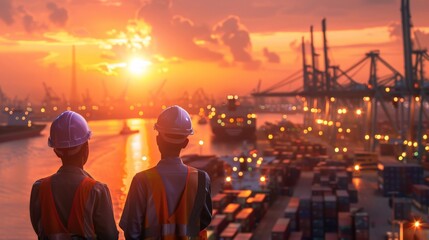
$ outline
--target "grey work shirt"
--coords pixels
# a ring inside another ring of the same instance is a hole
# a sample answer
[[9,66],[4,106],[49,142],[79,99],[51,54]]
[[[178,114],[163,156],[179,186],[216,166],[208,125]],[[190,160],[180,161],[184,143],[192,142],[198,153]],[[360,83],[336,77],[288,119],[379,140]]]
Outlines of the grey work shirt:
[[[148,195],[143,185],[142,172],[135,175],[132,181],[123,212],[119,225],[124,231],[125,239],[140,239],[144,235],[146,199]],[[179,157],[160,160],[156,167],[161,176],[167,195],[169,214],[173,213],[185,188],[187,172],[187,164],[186,166]],[[210,224],[212,216],[212,205],[210,179],[206,172],[205,175],[206,185],[206,199],[200,215],[200,230],[204,229]]]
[[[80,168],[71,166],[62,166],[51,178],[52,191],[57,211],[60,218],[64,226],[67,226],[67,222],[76,190],[82,180],[87,176],[92,178],[87,172]],[[90,193],[87,207],[93,208],[93,223],[97,239],[118,239],[118,233],[113,213],[112,203],[110,193],[108,187],[104,184],[97,181]],[[30,216],[32,225],[35,232],[39,234],[41,226],[41,205],[39,195],[40,186],[42,179],[39,179],[33,184],[30,201]]]

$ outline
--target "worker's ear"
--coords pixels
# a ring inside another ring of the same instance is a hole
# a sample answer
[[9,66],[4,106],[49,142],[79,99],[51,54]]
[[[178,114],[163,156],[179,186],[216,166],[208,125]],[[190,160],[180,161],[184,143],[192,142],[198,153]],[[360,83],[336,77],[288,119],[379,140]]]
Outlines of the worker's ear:
[[189,140],[187,137],[186,139],[182,144],[182,148],[186,148],[187,144],[188,146]]

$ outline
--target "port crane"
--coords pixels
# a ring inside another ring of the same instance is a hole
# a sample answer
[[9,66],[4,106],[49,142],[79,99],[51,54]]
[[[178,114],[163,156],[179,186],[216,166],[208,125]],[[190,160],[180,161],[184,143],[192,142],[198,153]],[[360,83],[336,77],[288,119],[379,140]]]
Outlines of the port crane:
[[[340,108],[346,105],[348,109],[356,109],[365,123],[359,130],[359,139],[365,139],[365,150],[374,151],[380,141],[379,126],[377,122],[380,118],[384,118],[387,125],[393,126],[393,137],[401,143],[407,143],[407,154],[416,156],[419,161],[424,153],[423,135],[424,124],[429,119],[424,106],[428,102],[429,85],[424,74],[424,64],[429,58],[426,50],[413,50],[412,45],[409,0],[401,0],[401,13],[403,34],[404,62],[404,76],[382,58],[379,51],[371,51],[365,54],[365,57],[350,67],[344,70],[337,66],[330,65],[326,31],[326,20],[322,20],[323,44],[323,53],[324,69],[320,69],[318,62],[319,55],[314,49],[313,28],[310,28],[311,34],[311,58],[310,63],[307,62],[305,49],[304,38],[302,42],[303,67],[301,73],[295,73],[267,89],[253,94],[256,97],[274,97],[297,96],[301,97],[304,103],[304,124],[314,128],[318,124],[332,144],[335,140],[335,136],[340,129],[328,126],[335,125],[338,115],[344,111]],[[357,81],[354,76],[357,72],[363,69],[365,65],[369,66],[369,73],[366,81]],[[294,90],[284,91],[275,91],[290,84],[303,79],[302,87]],[[380,68],[385,68],[387,74],[381,77]],[[384,140],[389,140],[387,133]],[[417,151],[412,150],[417,145]]]

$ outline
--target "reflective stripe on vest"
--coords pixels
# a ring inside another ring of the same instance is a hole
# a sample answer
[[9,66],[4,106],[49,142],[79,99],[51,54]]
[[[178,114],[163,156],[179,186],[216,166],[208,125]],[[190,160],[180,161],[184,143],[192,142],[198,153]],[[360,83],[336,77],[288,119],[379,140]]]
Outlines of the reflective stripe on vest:
[[39,194],[41,205],[41,215],[42,233],[39,233],[39,237],[47,237],[50,239],[73,239],[73,236],[85,237],[87,239],[95,239],[96,237],[93,223],[85,219],[85,206],[89,197],[90,192],[96,182],[96,181],[89,177],[85,177],[81,182],[76,190],[67,222],[67,227],[64,226],[58,214],[52,192],[51,177],[43,179],[40,186],[40,194]]
[[179,200],[179,202],[176,208],[170,216],[169,214],[167,196],[162,179],[156,168],[154,168],[144,171],[144,180],[143,184],[146,184],[149,194],[147,200],[145,226],[144,235],[146,239],[199,239],[199,220],[196,226],[189,226],[189,218],[193,209],[195,199],[198,189],[198,170],[194,168],[188,167],[188,171],[184,190]]

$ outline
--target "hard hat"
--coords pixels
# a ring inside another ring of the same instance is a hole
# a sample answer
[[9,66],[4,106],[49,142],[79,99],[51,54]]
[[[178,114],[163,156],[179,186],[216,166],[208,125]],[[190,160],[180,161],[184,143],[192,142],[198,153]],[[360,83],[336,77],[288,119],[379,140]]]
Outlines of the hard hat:
[[50,129],[50,135],[48,139],[48,145],[53,148],[70,148],[78,146],[83,144],[90,139],[91,133],[86,120],[79,114],[75,112],[71,111],[65,111],[58,116],[53,122]]
[[182,143],[186,139],[188,135],[192,135],[194,133],[193,131],[191,119],[189,114],[186,110],[176,105],[170,107],[166,109],[160,114],[154,127],[160,134],[165,141],[172,143]]

